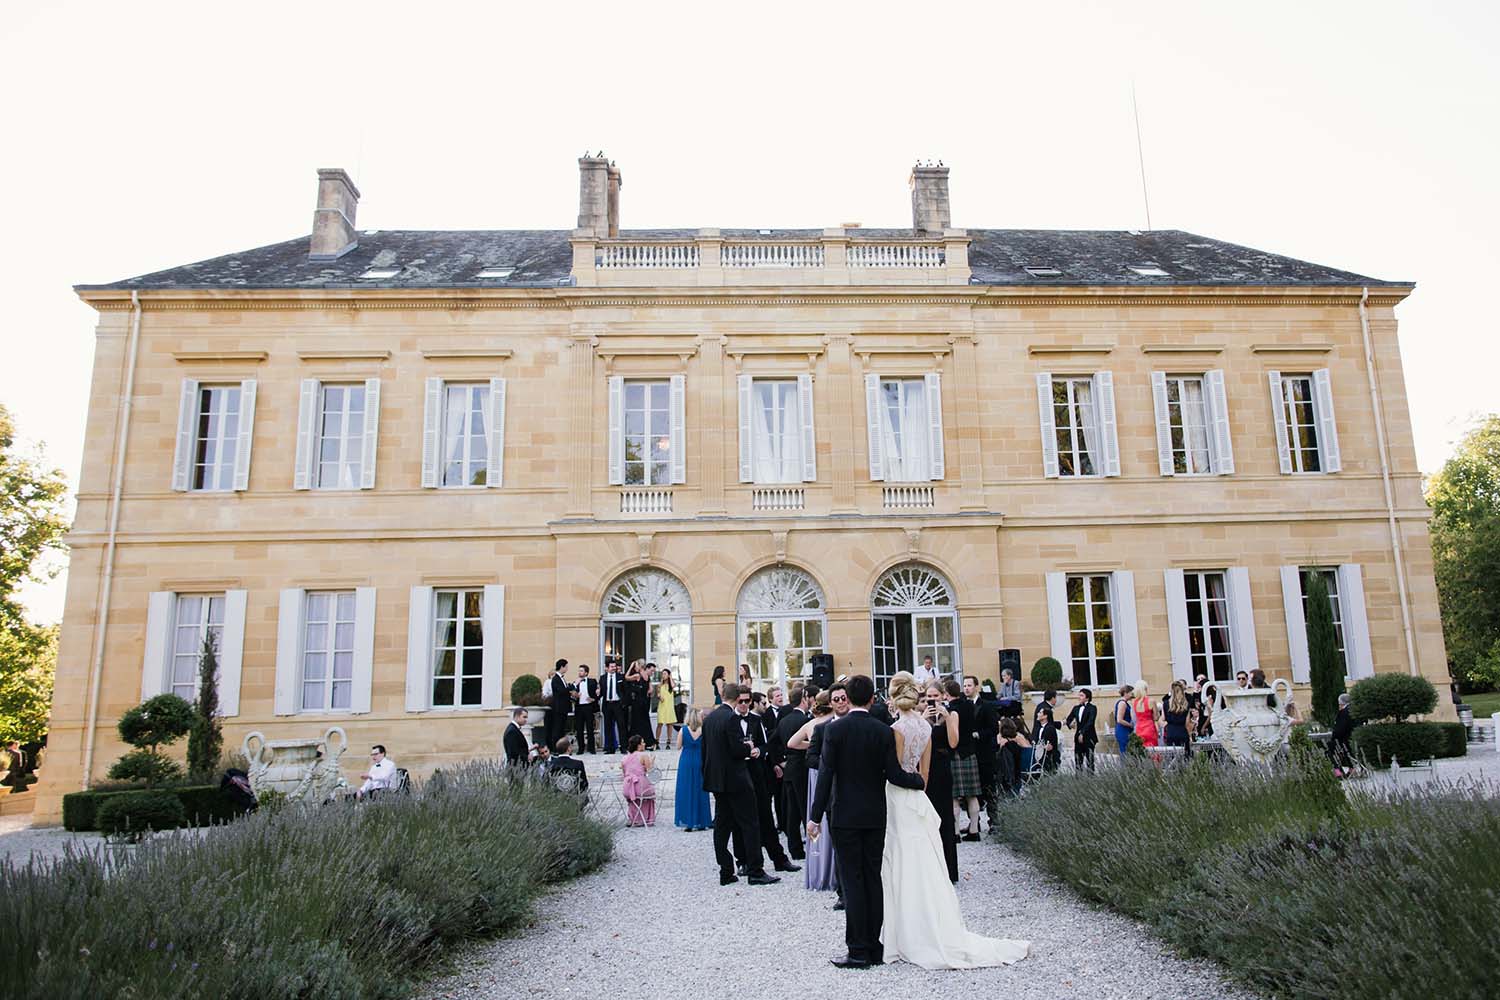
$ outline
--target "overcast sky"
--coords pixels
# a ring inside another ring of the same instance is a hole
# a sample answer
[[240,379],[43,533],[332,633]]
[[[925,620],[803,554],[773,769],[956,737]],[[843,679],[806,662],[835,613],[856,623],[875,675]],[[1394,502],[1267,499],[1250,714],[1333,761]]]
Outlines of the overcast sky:
[[[1500,407],[1492,387],[1500,353],[1489,295],[1500,272],[1497,151],[1500,117],[1499,7],[1492,3],[977,3],[536,4],[10,3],[0,6],[0,285],[4,311],[0,395],[26,437],[77,482],[92,358],[94,314],[71,293],[73,283],[108,281],[286,239],[310,231],[317,166],[345,166],[362,190],[359,228],[571,228],[577,216],[577,155],[602,148],[623,169],[622,218],[625,227],[910,225],[907,171],[917,158],[942,159],[949,167],[956,227],[1144,229],[1130,86],[1137,90],[1153,227],[1191,231],[1382,278],[1416,281],[1418,290],[1397,312],[1421,469],[1434,472],[1474,416]],[[27,593],[39,620],[61,617],[62,579]]]

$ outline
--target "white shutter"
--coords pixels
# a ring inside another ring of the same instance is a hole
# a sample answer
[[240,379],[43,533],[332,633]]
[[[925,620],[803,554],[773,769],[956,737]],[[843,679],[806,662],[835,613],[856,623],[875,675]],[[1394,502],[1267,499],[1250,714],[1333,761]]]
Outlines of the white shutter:
[[742,483],[753,483],[754,476],[753,453],[753,410],[754,402],[752,376],[742,374],[737,377],[739,432],[738,436],[739,450],[739,476]]
[[1055,421],[1052,398],[1052,377],[1050,373],[1039,373],[1036,377],[1039,407],[1040,427],[1042,442],[1044,470],[1044,476],[1048,478],[1056,478],[1060,477]]
[[883,438],[880,405],[880,380],[878,375],[869,374],[865,375],[865,387],[867,411],[867,430],[869,457],[869,473],[872,481],[884,481],[885,477],[883,457]]
[[1307,684],[1310,680],[1310,659],[1307,639],[1300,566],[1284,565],[1280,569],[1281,585],[1288,640],[1289,654],[1293,682]]
[[142,670],[141,697],[142,701],[164,692],[167,688],[166,681],[167,658],[174,639],[176,604],[176,594],[172,592],[151,592],[148,597]]
[[1114,607],[1114,639],[1119,679],[1123,683],[1133,683],[1141,679],[1141,665],[1134,584],[1132,571],[1114,571],[1112,576]]
[[423,712],[430,708],[432,682],[431,677],[433,631],[434,589],[428,586],[413,586],[410,591],[405,707],[407,712]]
[[1061,572],[1050,572],[1045,575],[1045,587],[1049,626],[1050,654],[1062,664],[1065,678],[1072,676],[1072,655],[1066,591],[1066,574]]
[[365,714],[371,711],[372,698],[373,660],[376,616],[376,587],[361,587],[355,589],[355,619],[350,712],[354,714]]
[[247,610],[247,591],[243,589],[226,591],[218,676],[219,714],[224,717],[233,717],[239,715],[244,644]]
[[924,376],[930,435],[929,450],[929,478],[934,481],[944,480],[945,470],[943,440],[942,405],[939,373],[928,373]]
[[816,442],[812,377],[809,372],[797,376],[803,471],[803,482],[816,482]]
[[317,429],[320,392],[320,384],[318,379],[303,379],[300,388],[294,481],[294,490],[306,490],[312,488],[317,457],[318,434]]
[[1165,594],[1172,673],[1173,678],[1192,682],[1193,674],[1185,592],[1185,574],[1182,569],[1169,569],[1164,571]]
[[1171,438],[1166,373],[1153,370],[1151,377],[1159,463],[1159,471],[1162,476],[1173,476],[1175,471]]
[[1281,375],[1279,371],[1269,371],[1268,377],[1272,406],[1276,441],[1281,472],[1288,475],[1293,471]]
[[1247,567],[1230,567],[1226,574],[1226,588],[1228,600],[1234,665],[1237,670],[1253,671],[1259,667],[1249,575]]
[[280,590],[274,686],[274,714],[278,716],[294,715],[299,711],[301,700],[301,666],[306,598],[304,589],[287,588]]
[[443,464],[443,402],[445,394],[443,378],[428,377],[425,382],[423,442],[421,484],[423,488],[435,488],[441,485],[440,471]]
[[685,375],[671,375],[670,384],[670,427],[672,456],[671,461],[671,482],[675,484],[685,483],[685,460],[686,456],[685,439]]
[[486,487],[499,487],[503,485],[505,426],[506,384],[505,378],[491,378],[489,382],[490,386],[490,408],[487,431],[487,454]]
[[198,381],[191,379],[183,379],[181,388],[178,425],[172,477],[172,489],[177,492],[190,490],[192,467],[196,441],[195,432],[198,414]]
[[1209,433],[1213,454],[1213,472],[1218,475],[1227,475],[1235,473],[1224,374],[1221,370],[1209,370],[1204,377],[1205,399],[1209,424]]
[[1334,413],[1330,374],[1329,369],[1319,369],[1313,372],[1315,411],[1318,425],[1319,447],[1322,471],[1331,473],[1341,471],[1341,455]]
[[[481,709],[499,709],[504,707],[505,700],[503,683],[504,613],[505,587],[501,585],[486,585],[483,589],[481,617],[482,635],[482,646]],[[568,709],[563,705],[560,710],[565,713]]]
[[380,402],[380,380],[375,378],[365,380],[365,404],[363,438],[362,442],[361,489],[373,489],[375,485],[378,429]]
[[1096,415],[1103,454],[1103,476],[1120,477],[1121,471],[1112,375],[1108,370],[1094,373],[1093,382]]
[[1339,596],[1345,644],[1346,672],[1352,680],[1372,676],[1375,672],[1368,624],[1367,611],[1362,580],[1362,570],[1360,564],[1343,564],[1338,567]]
[[619,485],[624,483],[623,392],[624,379],[620,376],[610,376],[608,381],[608,482],[612,485]]
[[240,387],[240,408],[238,418],[238,438],[236,452],[233,490],[238,491],[248,490],[257,384],[255,380],[242,380]]

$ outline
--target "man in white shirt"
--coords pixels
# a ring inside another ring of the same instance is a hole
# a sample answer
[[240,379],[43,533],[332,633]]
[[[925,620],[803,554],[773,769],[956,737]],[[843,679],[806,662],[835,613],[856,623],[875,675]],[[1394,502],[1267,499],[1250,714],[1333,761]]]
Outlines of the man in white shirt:
[[397,772],[396,765],[386,757],[386,748],[379,744],[372,746],[370,769],[359,776],[365,781],[357,792],[357,797],[362,798],[373,792],[386,790],[395,787]]
[[924,656],[921,664],[913,674],[919,690],[925,691],[926,686],[938,678],[932,656]]
[[625,737],[626,709],[624,678],[620,675],[618,660],[611,659],[606,662],[606,673],[601,679],[600,699],[602,707],[604,752],[612,754],[622,748]]

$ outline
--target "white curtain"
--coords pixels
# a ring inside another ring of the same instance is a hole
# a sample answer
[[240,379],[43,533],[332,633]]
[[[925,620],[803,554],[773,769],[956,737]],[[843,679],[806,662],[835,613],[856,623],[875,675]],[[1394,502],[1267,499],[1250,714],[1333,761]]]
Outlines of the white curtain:
[[[1092,398],[1092,383],[1087,380],[1079,379],[1072,382],[1075,400],[1074,417],[1083,434],[1085,446],[1091,464],[1090,473],[1100,475],[1104,474],[1104,456],[1095,409]],[[1075,470],[1075,474],[1082,474],[1084,470]]]
[[463,464],[465,440],[463,429],[469,394],[464,386],[451,386],[447,388],[444,423],[444,441],[447,465],[442,476],[443,485],[465,485]]
[[795,383],[779,382],[764,382],[755,384],[752,426],[754,469],[754,481],[758,483],[788,483],[802,481],[800,446],[800,417],[798,409]]
[[890,482],[907,482],[924,481],[930,479],[927,411],[925,383],[917,379],[881,382],[881,416],[885,447],[885,479]]
[[1182,404],[1185,445],[1192,455],[1192,472],[1210,472],[1209,431],[1208,422],[1210,418],[1204,401],[1203,382],[1195,379],[1182,382],[1183,396]]

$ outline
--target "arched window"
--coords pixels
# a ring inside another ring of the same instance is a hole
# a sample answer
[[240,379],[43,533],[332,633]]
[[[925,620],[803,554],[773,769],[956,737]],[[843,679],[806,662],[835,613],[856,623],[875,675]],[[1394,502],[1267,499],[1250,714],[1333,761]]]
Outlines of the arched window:
[[826,639],[825,599],[822,590],[811,576],[799,569],[777,566],[761,570],[745,582],[738,599],[738,629],[740,661],[749,664],[754,678],[764,685],[782,685],[810,674],[810,656],[824,652]]
[[625,573],[608,590],[601,608],[600,660],[607,667],[611,661],[625,666],[637,658],[671,670],[680,694],[685,700],[691,691],[691,601],[685,586],[673,575],[655,568],[640,568]]
[[654,569],[638,569],[630,572],[621,577],[609,591],[603,605],[602,614],[607,617],[645,617],[687,615],[691,613],[691,604],[687,590],[675,577],[663,571]]
[[914,671],[930,656],[934,672],[942,676],[954,676],[961,672],[956,599],[952,587],[942,575],[924,564],[908,563],[890,569],[878,580],[872,595],[872,661],[877,682],[882,684],[900,669]]

